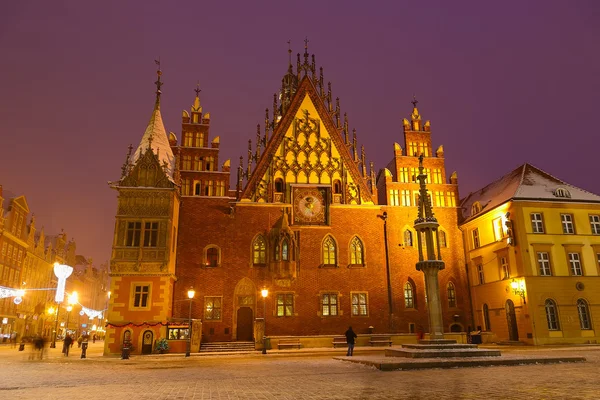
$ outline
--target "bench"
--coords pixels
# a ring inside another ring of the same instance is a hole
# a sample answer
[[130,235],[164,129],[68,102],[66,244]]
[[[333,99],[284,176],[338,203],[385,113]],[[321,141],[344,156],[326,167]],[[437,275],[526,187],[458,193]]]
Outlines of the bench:
[[301,344],[299,339],[280,339],[278,343],[278,349],[293,348],[301,348]]
[[348,344],[345,336],[336,336],[335,338],[334,336],[332,343],[334,348],[336,348],[338,346],[342,346],[346,347]]
[[391,347],[392,345],[392,341],[390,336],[372,336],[370,339],[369,343],[371,346],[378,345],[387,345]]

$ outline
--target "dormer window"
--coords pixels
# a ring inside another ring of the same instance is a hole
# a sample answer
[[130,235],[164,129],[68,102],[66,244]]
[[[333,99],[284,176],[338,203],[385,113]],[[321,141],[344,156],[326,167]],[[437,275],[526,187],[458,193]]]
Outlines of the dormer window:
[[563,188],[558,188],[553,192],[554,196],[558,197],[567,198],[571,198],[571,194],[570,193],[567,189]]
[[475,215],[481,212],[482,208],[480,203],[479,202],[475,202],[472,206],[471,213],[473,215]]

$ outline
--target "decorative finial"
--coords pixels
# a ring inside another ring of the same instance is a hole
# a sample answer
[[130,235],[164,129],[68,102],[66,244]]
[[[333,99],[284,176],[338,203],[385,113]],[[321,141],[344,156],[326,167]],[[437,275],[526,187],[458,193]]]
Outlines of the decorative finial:
[[157,74],[157,80],[155,83],[157,88],[156,95],[156,107],[158,108],[160,107],[160,103],[161,87],[163,84],[161,81],[161,77],[162,73],[160,65],[160,56],[159,59],[154,61],[158,67]]
[[197,85],[196,89],[193,90],[196,92],[196,97],[199,97],[199,92],[200,94],[201,90],[199,87],[199,81],[197,81]]
[[309,41],[307,37],[306,36],[304,41],[305,45],[305,54],[308,54],[308,45]]
[[288,51],[289,63],[289,67],[291,67],[292,52],[291,47],[291,40],[289,40],[287,41],[288,45]]
[[418,99],[417,101],[415,94],[413,94],[413,100],[410,102],[412,103],[414,108],[416,108],[418,103]]

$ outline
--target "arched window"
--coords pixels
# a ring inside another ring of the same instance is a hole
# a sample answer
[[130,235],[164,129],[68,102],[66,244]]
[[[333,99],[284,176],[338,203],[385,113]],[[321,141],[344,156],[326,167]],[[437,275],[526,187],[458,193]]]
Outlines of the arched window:
[[336,194],[341,194],[341,184],[340,180],[337,180],[337,179],[333,181],[333,193]]
[[567,189],[563,188],[558,188],[554,191],[554,195],[557,197],[570,198],[571,196],[570,192]]
[[289,261],[289,246],[287,238],[282,241],[281,250],[281,257],[282,261]]
[[439,230],[438,233],[439,242],[439,246],[444,248],[447,247],[446,235],[445,231]]
[[411,247],[413,246],[412,233],[411,231],[407,229],[404,233],[404,246],[407,247]]
[[363,246],[362,242],[358,237],[354,237],[350,244],[350,260],[352,265],[364,265]]
[[448,302],[449,307],[456,307],[456,293],[454,284],[450,281],[447,286],[447,290]]
[[206,249],[206,265],[210,267],[217,267],[219,264],[219,250],[218,248],[213,246]]
[[487,331],[491,331],[491,327],[489,313],[489,308],[487,304],[484,304],[483,307],[483,311],[485,330]]
[[407,281],[404,286],[404,290],[405,308],[415,308],[414,295],[414,288],[411,282]]
[[550,299],[545,300],[545,309],[547,324],[549,330],[560,330],[556,303]]
[[274,252],[274,257],[275,261],[280,261],[280,246],[278,243],[275,245]]
[[588,304],[585,299],[577,299],[577,306],[581,330],[587,330],[591,329],[591,321],[589,309]]
[[275,181],[275,192],[278,193],[282,193],[283,191],[284,184],[283,183],[283,179],[281,178],[276,178]]
[[266,264],[266,242],[263,236],[259,234],[254,241],[253,246],[253,264]]
[[336,244],[334,240],[331,236],[327,236],[323,242],[322,253],[323,251],[323,265],[337,265],[336,252]]

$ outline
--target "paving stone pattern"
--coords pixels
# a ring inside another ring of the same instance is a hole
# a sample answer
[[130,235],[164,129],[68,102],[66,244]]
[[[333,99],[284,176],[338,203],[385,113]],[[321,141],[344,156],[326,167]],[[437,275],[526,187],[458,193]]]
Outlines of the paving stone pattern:
[[[368,366],[332,359],[341,353],[328,350],[314,351],[290,350],[261,354],[194,356],[185,359],[182,355],[148,356],[134,356],[129,360],[101,356],[101,343],[92,344],[87,359],[80,359],[76,345],[68,358],[61,355],[59,348],[51,350],[43,360],[28,360],[29,350],[19,352],[7,346],[0,346],[0,398],[21,399],[169,399],[525,399],[600,399],[600,385],[598,377],[600,362],[600,346],[547,348],[502,348],[502,352],[526,357],[534,355],[557,356],[585,356],[588,361],[584,363],[575,363],[505,367],[490,367],[383,372]],[[361,354],[361,349],[357,348],[354,354]]]

